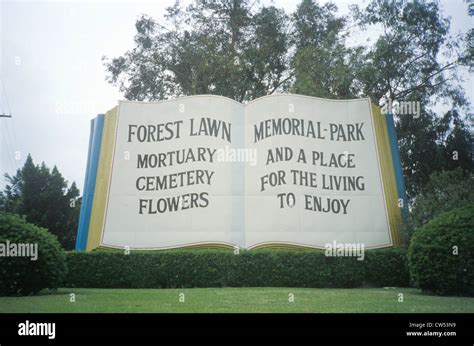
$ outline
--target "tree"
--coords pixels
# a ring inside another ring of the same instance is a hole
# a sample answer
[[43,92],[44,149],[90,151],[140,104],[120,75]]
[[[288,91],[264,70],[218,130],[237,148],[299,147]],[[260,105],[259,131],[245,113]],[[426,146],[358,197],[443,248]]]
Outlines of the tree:
[[66,249],[73,249],[75,245],[75,241],[80,208],[80,204],[79,191],[74,182],[68,188],[68,184],[55,165],[51,171],[43,162],[41,165],[34,165],[31,155],[28,156],[23,167],[13,176],[6,174],[5,177],[8,182],[4,192],[0,194],[0,210],[17,214],[25,217],[26,221],[35,225],[46,228],[57,237],[62,246]]
[[427,185],[425,191],[416,196],[408,221],[407,238],[410,238],[413,231],[419,228],[435,217],[442,213],[474,203],[474,174],[471,172],[467,172],[458,167],[454,170],[437,172],[431,174]]
[[366,52],[365,57],[367,63],[359,72],[359,77],[363,85],[363,92],[378,103],[384,97],[393,101],[413,98],[420,101],[423,105],[428,106],[433,95],[451,100],[454,106],[464,106],[467,101],[463,91],[459,88],[457,83],[460,79],[458,73],[458,63],[463,54],[460,45],[462,38],[453,38],[448,35],[450,23],[448,18],[443,17],[437,1],[421,0],[417,1],[399,0],[372,0],[362,12],[357,6],[353,6],[353,11],[362,28],[369,26],[376,26],[381,27],[382,32],[372,47]]
[[[395,119],[401,159],[405,177],[408,197],[412,199],[424,190],[431,174],[436,171],[448,170],[458,167],[472,171],[472,164],[467,153],[470,149],[469,138],[466,121],[468,101],[459,83],[461,79],[459,72],[464,54],[461,45],[463,38],[449,36],[450,20],[442,16],[438,1],[372,0],[363,11],[356,6],[352,8],[361,27],[376,26],[382,30],[374,45],[366,50],[363,55],[364,64],[359,65],[359,69],[355,72],[358,84],[362,86],[362,96],[369,96],[373,102],[384,106],[387,102],[406,101],[418,102],[421,107],[421,116],[416,118],[408,114],[394,115]],[[438,115],[430,109],[433,104],[441,100],[452,105],[452,110],[443,116]],[[459,152],[459,158],[453,159],[453,151]],[[465,113],[464,120],[460,114],[460,109]]]
[[410,199],[414,199],[418,194],[423,193],[432,173],[442,171],[447,171],[460,168],[466,171],[472,171],[472,162],[470,156],[470,136],[468,127],[458,111],[448,111],[441,117],[430,111],[426,111],[420,118],[416,119],[408,115],[399,116],[396,124],[400,154],[407,193]]
[[310,0],[302,0],[293,16],[294,25],[293,40],[295,51],[291,64],[295,78],[291,89],[295,93],[327,98],[354,98],[359,94],[356,85],[355,72],[361,52],[361,48],[347,48],[344,41],[347,36],[346,25],[347,19],[343,17],[336,17],[337,7],[331,3],[321,6]]
[[142,16],[136,23],[135,47],[120,57],[111,59],[104,58],[109,82],[120,87],[127,99],[140,100],[159,100],[184,95],[206,94],[210,93],[229,97],[240,102],[253,99],[287,87],[290,78],[286,72],[289,41],[287,33],[288,17],[284,12],[272,6],[253,9],[253,4],[246,0],[197,1],[183,10],[178,1],[173,7],[168,8],[163,25],[147,16]]
[[459,112],[455,110],[453,110],[446,113],[438,122],[438,126],[437,130],[442,151],[443,158],[445,162],[444,169],[450,170],[460,168],[466,171],[472,170],[470,131],[470,130],[467,124],[463,121]]

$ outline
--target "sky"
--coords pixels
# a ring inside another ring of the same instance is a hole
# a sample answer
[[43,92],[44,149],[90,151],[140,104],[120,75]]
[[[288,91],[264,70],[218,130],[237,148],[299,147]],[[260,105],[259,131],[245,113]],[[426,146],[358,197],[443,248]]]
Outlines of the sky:
[[[136,19],[144,13],[160,20],[167,7],[173,5],[175,0],[143,1],[138,0],[66,1],[14,1],[0,0],[0,113],[12,114],[12,118],[0,118],[0,190],[5,187],[4,173],[14,174],[16,170],[22,167],[27,154],[31,153],[35,163],[45,162],[48,167],[56,166],[69,182],[75,181],[82,194],[85,172],[91,119],[115,106],[123,97],[117,88],[106,82],[102,56],[117,57],[133,47]],[[451,34],[465,32],[473,26],[473,18],[468,16],[466,0],[445,0],[441,2],[444,14],[451,17]],[[340,14],[348,15],[350,4],[366,5],[369,0],[332,0],[338,6]],[[465,68],[465,81],[463,85],[472,103],[474,91],[474,80]],[[274,0],[273,4],[292,13],[298,1],[284,0]],[[360,42],[377,36],[377,29],[356,36]],[[270,0],[262,0],[261,4],[269,4]]]

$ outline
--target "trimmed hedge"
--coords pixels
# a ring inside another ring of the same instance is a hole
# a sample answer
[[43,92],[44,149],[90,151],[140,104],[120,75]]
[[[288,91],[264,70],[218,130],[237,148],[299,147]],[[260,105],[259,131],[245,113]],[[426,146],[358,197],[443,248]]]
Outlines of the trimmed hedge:
[[[453,210],[438,216],[416,231],[412,238],[408,253],[410,273],[416,285],[425,292],[441,295],[461,295],[474,296],[474,204],[470,206]],[[458,249],[455,255],[455,245]]]
[[89,253],[75,252],[67,253],[68,276],[66,282],[67,287],[112,288],[181,288],[204,287],[326,287],[330,288],[371,286],[375,287],[394,286],[409,286],[409,279],[405,249],[382,249],[365,251],[365,260],[359,262],[356,258],[340,257],[326,257],[322,251],[280,251],[262,250],[242,251],[236,256],[232,251],[192,250],[181,250],[149,252],[132,252],[127,256],[121,251],[98,251]]
[[36,293],[44,289],[55,289],[61,285],[67,270],[65,262],[65,255],[56,237],[49,233],[46,229],[38,227],[25,221],[16,215],[0,212],[0,242],[5,249],[15,244],[37,244],[37,259],[32,261],[32,257],[2,257],[6,255],[4,253],[0,259],[0,295],[27,295]]

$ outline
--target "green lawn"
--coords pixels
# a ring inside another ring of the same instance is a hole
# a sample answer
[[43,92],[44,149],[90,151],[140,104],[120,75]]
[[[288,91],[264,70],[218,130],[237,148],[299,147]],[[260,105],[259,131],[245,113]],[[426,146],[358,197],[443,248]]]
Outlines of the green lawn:
[[[458,297],[442,297],[423,295],[419,290],[407,288],[399,289],[318,289],[296,288],[203,288],[201,289],[61,289],[56,292],[26,297],[0,297],[0,312],[31,312],[35,313],[46,312],[346,312],[350,313],[365,312],[416,312],[474,312],[474,298]],[[70,302],[70,293],[75,293],[75,303]],[[294,302],[289,302],[289,293],[294,294]],[[184,302],[179,302],[180,293],[184,293]],[[403,302],[398,302],[399,293],[403,293]]]

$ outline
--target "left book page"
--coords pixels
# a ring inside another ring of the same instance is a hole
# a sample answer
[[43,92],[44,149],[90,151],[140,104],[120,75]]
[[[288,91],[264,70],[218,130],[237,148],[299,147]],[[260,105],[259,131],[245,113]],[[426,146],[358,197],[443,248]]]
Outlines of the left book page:
[[106,247],[141,249],[159,249],[210,244],[219,244],[229,246],[244,246],[243,220],[244,200],[244,164],[237,161],[234,152],[243,145],[243,105],[223,97],[202,95],[155,103],[123,102],[119,103],[115,140],[113,150],[109,182],[100,245]]

